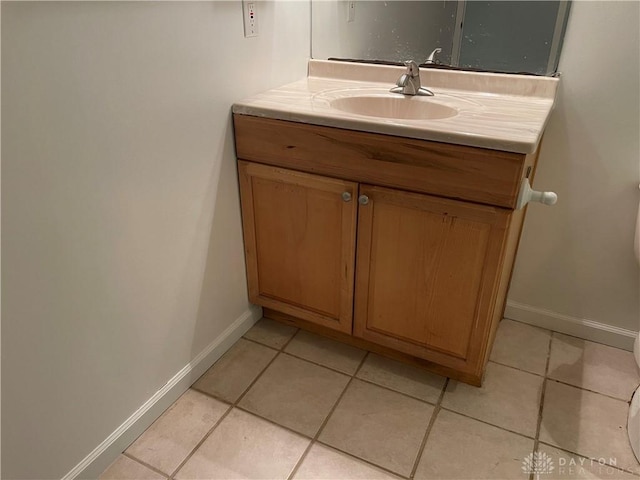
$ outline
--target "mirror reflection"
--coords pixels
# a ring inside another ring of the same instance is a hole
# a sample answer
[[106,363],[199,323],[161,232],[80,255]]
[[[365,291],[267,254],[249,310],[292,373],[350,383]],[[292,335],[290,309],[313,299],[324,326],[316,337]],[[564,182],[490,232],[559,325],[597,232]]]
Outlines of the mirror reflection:
[[441,50],[433,56],[433,66],[515,73],[530,73],[542,75],[552,75],[556,72],[570,8],[570,1],[459,1],[449,0],[427,1],[391,0],[312,0],[312,57],[318,59],[340,59],[372,62],[397,63],[412,59],[421,64],[431,63],[430,55],[437,47]]

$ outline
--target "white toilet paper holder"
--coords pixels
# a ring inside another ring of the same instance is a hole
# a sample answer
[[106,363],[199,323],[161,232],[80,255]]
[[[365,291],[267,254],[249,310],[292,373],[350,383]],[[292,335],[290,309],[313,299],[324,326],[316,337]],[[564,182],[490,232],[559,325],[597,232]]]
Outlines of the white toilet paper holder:
[[557,201],[557,194],[553,192],[536,191],[531,188],[528,178],[523,178],[515,209],[521,209],[530,202],[538,202],[547,205],[554,205]]

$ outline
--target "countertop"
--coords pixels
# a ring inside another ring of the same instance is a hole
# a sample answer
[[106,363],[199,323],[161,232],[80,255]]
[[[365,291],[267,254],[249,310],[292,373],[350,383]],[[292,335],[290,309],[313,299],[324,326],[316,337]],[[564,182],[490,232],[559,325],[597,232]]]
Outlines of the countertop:
[[351,91],[360,91],[364,94],[386,94],[404,71],[404,67],[317,60],[309,60],[309,76],[304,79],[270,90],[233,104],[233,113],[261,117],[413,138],[527,154],[536,151],[554,105],[559,79],[548,77],[456,71],[436,69],[420,69],[421,84],[435,93],[434,97],[422,97],[434,102],[453,107],[458,111],[457,115],[444,119],[413,120],[380,118],[349,113],[332,108],[329,102]]

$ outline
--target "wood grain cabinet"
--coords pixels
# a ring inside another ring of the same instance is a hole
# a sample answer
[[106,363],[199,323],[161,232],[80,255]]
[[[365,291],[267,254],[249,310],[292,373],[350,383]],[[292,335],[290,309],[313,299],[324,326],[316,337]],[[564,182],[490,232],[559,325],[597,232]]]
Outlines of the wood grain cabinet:
[[265,315],[477,385],[481,380],[504,304],[524,214],[514,209],[519,181],[532,170],[537,156],[494,151],[247,116],[234,116],[250,301],[265,307]]
[[239,174],[242,198],[244,236],[250,298],[252,302],[290,314],[342,332],[351,332],[352,326],[357,200],[357,183],[309,174],[261,164],[239,161]]

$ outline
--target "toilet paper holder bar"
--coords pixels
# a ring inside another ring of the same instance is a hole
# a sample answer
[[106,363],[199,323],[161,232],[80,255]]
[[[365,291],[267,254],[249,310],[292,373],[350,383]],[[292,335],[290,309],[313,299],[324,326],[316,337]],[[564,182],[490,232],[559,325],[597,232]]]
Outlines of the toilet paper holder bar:
[[531,188],[528,178],[523,178],[517,200],[516,209],[520,209],[527,205],[530,202],[538,202],[547,205],[554,205],[557,201],[557,194],[553,192],[536,191]]

